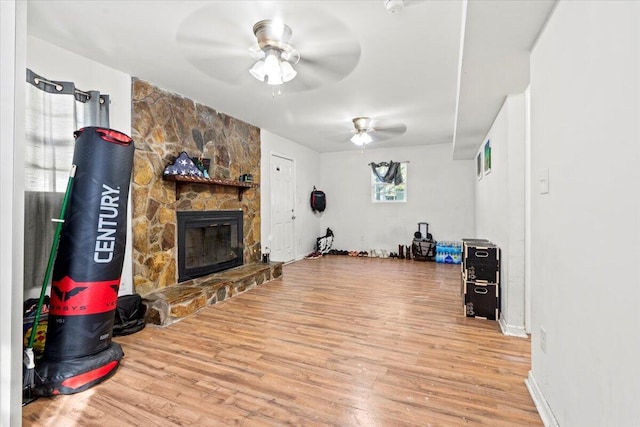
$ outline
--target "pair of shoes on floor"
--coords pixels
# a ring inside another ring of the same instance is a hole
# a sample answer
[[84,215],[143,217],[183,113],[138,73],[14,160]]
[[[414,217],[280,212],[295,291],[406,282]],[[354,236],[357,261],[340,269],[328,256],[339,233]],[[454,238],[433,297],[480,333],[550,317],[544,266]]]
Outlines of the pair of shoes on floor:
[[344,250],[340,250],[334,249],[329,251],[329,254],[336,255],[349,255],[349,251]]
[[389,258],[389,253],[387,250],[381,249],[371,249],[370,254],[371,257],[384,258]]
[[306,256],[307,259],[316,259],[322,257],[322,253],[318,252],[320,251],[315,251]]

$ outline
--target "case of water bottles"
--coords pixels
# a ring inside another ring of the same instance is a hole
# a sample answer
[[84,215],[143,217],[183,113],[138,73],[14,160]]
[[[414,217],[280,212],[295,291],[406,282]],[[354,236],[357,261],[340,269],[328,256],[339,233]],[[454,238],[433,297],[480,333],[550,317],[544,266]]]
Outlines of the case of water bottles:
[[435,260],[437,263],[456,264],[460,264],[462,261],[462,243],[458,241],[439,241],[436,245],[436,253]]

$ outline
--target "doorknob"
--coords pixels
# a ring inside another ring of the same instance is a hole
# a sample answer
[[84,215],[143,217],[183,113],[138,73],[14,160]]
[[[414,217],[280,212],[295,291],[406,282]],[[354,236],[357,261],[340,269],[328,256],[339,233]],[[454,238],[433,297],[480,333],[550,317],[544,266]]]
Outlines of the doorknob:
[[291,219],[294,220],[296,219],[296,216],[294,215],[292,215]]

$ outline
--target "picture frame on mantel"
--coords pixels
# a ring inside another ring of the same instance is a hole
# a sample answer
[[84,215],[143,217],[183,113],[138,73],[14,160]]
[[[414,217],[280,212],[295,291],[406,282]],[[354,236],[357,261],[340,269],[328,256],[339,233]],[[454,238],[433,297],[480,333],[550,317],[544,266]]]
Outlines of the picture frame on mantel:
[[484,159],[484,175],[486,175],[490,173],[492,168],[491,147],[491,143],[490,139],[488,140],[487,140],[484,146],[484,151],[483,155]]
[[477,179],[481,181],[483,174],[483,160],[482,156],[483,152],[484,151],[480,150],[477,155],[476,160],[476,171]]

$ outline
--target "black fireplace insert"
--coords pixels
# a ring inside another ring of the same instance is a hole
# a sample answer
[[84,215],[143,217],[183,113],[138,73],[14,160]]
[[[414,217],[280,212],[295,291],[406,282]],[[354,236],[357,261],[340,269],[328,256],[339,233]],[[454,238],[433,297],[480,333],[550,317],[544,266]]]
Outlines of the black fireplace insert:
[[238,266],[243,265],[243,211],[177,211],[178,260],[178,281],[181,282]]

